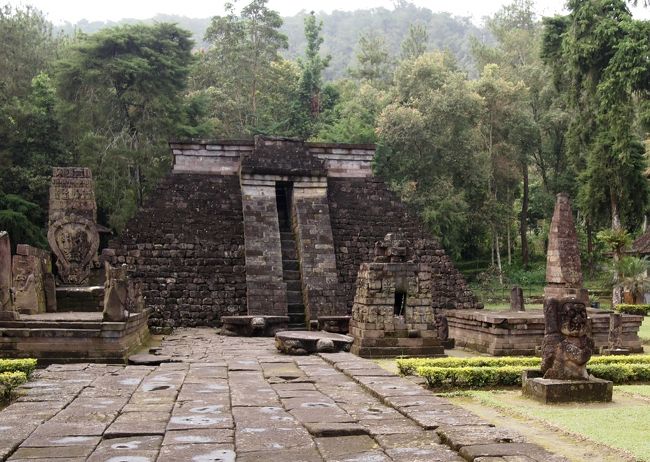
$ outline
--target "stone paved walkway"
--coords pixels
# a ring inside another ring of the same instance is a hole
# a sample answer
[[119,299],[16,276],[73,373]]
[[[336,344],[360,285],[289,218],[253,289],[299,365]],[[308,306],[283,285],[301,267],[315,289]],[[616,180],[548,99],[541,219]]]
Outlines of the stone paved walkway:
[[108,461],[115,462],[224,461],[273,461],[443,462],[460,461],[493,462],[564,461],[537,446],[523,441],[522,437],[499,429],[404,378],[393,375],[371,362],[347,353],[300,357],[283,356],[276,352],[272,339],[220,337],[209,329],[183,329],[165,338],[159,350],[177,361],[156,366],[122,366],[89,364],[53,365],[40,372],[24,389],[25,395],[0,412],[0,459],[14,461]]

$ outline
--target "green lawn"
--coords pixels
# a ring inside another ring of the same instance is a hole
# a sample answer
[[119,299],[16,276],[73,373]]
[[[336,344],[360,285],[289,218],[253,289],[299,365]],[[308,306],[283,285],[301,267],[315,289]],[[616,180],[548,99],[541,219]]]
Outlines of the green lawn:
[[[506,413],[539,422],[604,445],[630,452],[640,461],[650,461],[650,403],[618,392],[619,387],[615,387],[614,403],[583,404],[544,405],[522,397],[520,390],[471,391],[463,392],[460,396],[451,394],[450,399],[458,404],[462,405],[464,400],[471,399],[481,405],[497,409]],[[634,393],[646,396],[650,394],[650,385],[633,385],[619,388],[633,387]]]

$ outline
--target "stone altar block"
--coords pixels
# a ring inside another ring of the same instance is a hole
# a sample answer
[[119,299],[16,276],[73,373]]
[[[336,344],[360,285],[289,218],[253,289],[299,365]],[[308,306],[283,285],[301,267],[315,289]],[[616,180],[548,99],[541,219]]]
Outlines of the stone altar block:
[[362,263],[358,274],[357,287],[350,324],[350,335],[355,339],[350,352],[365,357],[385,357],[407,355],[445,356],[444,349],[438,334],[431,296],[432,275],[430,265],[405,261],[406,251],[406,243],[400,235],[388,234],[383,241],[376,243],[374,263]]
[[68,167],[64,168],[54,167],[50,189],[48,232],[48,241],[57,258],[58,276],[64,284],[77,285],[84,285],[88,279],[91,261],[96,254],[99,246],[99,236],[96,225],[96,218],[97,212],[92,175],[90,169],[86,168]]

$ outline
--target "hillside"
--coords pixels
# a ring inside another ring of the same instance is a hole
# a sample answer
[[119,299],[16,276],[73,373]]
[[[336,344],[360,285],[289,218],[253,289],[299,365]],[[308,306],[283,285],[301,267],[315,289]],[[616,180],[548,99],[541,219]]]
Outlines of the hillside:
[[[398,56],[401,43],[406,35],[410,24],[418,23],[426,25],[429,33],[430,49],[448,50],[456,56],[460,65],[473,74],[473,64],[469,49],[470,37],[474,36],[481,40],[491,40],[488,32],[475,26],[466,18],[454,17],[447,13],[435,13],[426,8],[420,8],[410,4],[405,4],[393,10],[381,8],[348,12],[335,11],[330,14],[321,12],[316,15],[323,21],[323,52],[332,55],[330,68],[326,70],[325,77],[330,80],[344,77],[348,68],[354,65],[357,42],[361,34],[368,31],[373,31],[384,36],[392,56]],[[95,32],[101,28],[130,23],[173,22],[192,32],[198,47],[203,46],[202,38],[211,18],[193,18],[182,16],[158,15],[147,20],[124,19],[118,22],[90,22],[83,20],[75,24],[68,23],[60,28],[64,33],[71,33],[76,29],[88,33]],[[302,12],[294,16],[285,17],[282,29],[289,39],[289,48],[284,55],[291,60],[303,55],[305,45],[303,30],[303,20],[308,12]]]

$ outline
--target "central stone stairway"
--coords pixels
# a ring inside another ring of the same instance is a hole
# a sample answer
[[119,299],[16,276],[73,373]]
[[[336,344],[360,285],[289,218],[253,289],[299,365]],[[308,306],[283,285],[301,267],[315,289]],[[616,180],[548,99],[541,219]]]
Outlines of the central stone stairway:
[[283,269],[283,279],[287,286],[287,296],[289,323],[288,328],[292,330],[302,330],[306,328],[306,324],[305,309],[302,294],[302,286],[300,274],[300,264],[298,258],[295,236],[292,230],[291,202],[292,190],[291,183],[278,182],[276,186],[276,195],[278,210],[279,227],[281,239],[281,245]]

